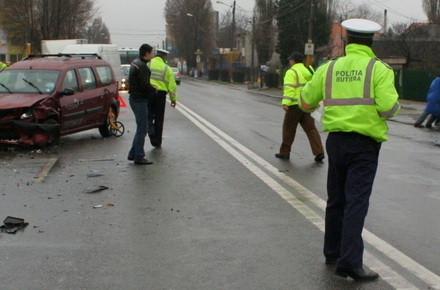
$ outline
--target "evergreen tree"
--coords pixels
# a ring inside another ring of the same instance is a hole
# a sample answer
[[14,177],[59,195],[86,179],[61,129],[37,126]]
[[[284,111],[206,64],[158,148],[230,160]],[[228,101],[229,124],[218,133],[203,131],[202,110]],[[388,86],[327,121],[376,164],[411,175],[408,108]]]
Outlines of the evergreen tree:
[[254,34],[257,53],[259,65],[265,64],[271,59],[274,49],[274,43],[276,28],[274,22],[276,16],[276,12],[277,8],[275,0],[256,0],[256,3],[254,11]]
[[304,47],[308,40],[310,16],[311,1],[314,1],[314,16],[312,20],[313,30],[312,40],[315,46],[315,52],[318,47],[328,44],[331,25],[331,0],[278,0],[278,6],[277,21],[279,34],[276,49],[280,56],[280,60],[283,65],[288,65],[287,58],[293,51],[304,52]]

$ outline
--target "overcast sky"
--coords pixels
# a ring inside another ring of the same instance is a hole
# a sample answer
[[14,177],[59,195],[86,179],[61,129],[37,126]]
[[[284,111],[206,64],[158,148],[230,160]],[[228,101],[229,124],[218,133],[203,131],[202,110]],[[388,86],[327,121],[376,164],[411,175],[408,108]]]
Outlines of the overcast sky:
[[[143,43],[148,43],[155,46],[160,45],[165,38],[165,29],[164,8],[166,0],[95,0],[96,5],[104,22],[110,30],[112,42],[120,47],[130,47],[137,48]],[[426,21],[426,17],[423,12],[422,5],[422,0],[350,0],[354,5],[365,4],[382,14],[385,8],[388,12],[389,24],[396,22],[403,22]],[[248,11],[250,16],[255,4],[255,0],[236,0],[237,9],[241,10]],[[223,14],[231,7],[233,0],[223,0],[223,4],[219,4],[212,0],[214,9]]]

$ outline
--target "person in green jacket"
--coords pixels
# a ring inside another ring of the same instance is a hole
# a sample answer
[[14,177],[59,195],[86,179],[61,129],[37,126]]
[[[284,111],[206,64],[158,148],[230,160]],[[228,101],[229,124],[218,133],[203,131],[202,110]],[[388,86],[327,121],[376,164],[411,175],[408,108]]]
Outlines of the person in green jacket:
[[172,108],[174,108],[177,104],[178,96],[176,92],[177,86],[172,69],[166,62],[166,58],[169,53],[168,51],[161,49],[156,49],[156,56],[151,61],[149,65],[151,72],[151,84],[157,88],[157,93],[150,98],[148,102],[148,133],[151,145],[157,148],[161,147],[165,111],[166,95],[169,94]]
[[319,132],[316,128],[314,120],[309,113],[303,112],[298,106],[298,99],[301,91],[307,82],[311,80],[314,72],[312,67],[306,67],[303,63],[304,55],[298,52],[294,52],[289,58],[289,63],[290,67],[285,74],[284,79],[282,104],[285,115],[282,130],[282,143],[278,152],[274,156],[281,159],[290,159],[291,148],[294,141],[298,124],[300,124],[305,132],[310,144],[316,162],[321,162],[324,158],[324,151]]
[[386,134],[388,130],[386,120],[398,114],[400,107],[398,100],[398,94],[394,85],[394,72],[388,65],[377,59],[371,48],[373,40],[374,33],[380,31],[381,25],[365,19],[350,19],[341,23],[347,31],[347,40],[348,44],[345,48],[345,56],[329,61],[318,68],[313,78],[301,92],[299,107],[307,113],[316,109],[319,102],[323,100],[324,112],[322,122],[324,131],[329,132],[326,142],[326,149],[329,161],[328,169],[327,188],[328,197],[325,216],[324,254],[326,259],[326,264],[337,264],[335,275],[343,277],[350,277],[358,281],[367,281],[377,279],[379,274],[363,268],[363,247],[362,232],[369,205],[369,201],[377,169],[379,153],[382,142],[387,140]]

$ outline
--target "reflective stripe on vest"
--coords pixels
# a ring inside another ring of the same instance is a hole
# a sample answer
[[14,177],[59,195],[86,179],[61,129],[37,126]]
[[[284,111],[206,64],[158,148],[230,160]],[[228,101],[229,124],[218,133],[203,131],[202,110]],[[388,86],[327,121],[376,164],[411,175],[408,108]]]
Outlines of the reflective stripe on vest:
[[150,68],[151,72],[151,79],[157,81],[165,83],[167,85],[168,85],[168,81],[166,79],[166,75],[168,67],[168,65],[166,65],[164,69],[165,70],[153,69]]
[[283,100],[287,100],[293,102],[298,102],[298,99],[295,99],[287,96],[283,96],[282,99]]
[[363,98],[355,98],[333,99],[332,96],[332,85],[333,87],[332,77],[334,66],[337,60],[331,62],[327,71],[325,88],[326,92],[326,98],[324,101],[324,106],[333,106],[356,105],[374,105],[375,103],[374,99],[371,96],[371,83],[373,67],[377,60],[373,58],[369,62],[367,66],[365,79],[364,81]]
[[291,70],[295,73],[296,77],[296,85],[290,84],[286,84],[282,85],[285,87],[289,87],[296,88],[303,87],[307,84],[305,83],[300,83],[299,76],[296,70],[294,69],[289,69]]

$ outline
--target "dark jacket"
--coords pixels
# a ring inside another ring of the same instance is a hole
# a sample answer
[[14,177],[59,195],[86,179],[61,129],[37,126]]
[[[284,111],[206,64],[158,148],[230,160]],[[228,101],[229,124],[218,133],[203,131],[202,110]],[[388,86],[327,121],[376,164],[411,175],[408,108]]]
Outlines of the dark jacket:
[[151,85],[150,80],[151,72],[147,65],[147,61],[145,59],[138,57],[131,64],[129,72],[129,94],[131,98],[140,99],[147,99],[151,96],[156,93],[156,89]]

